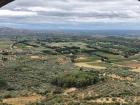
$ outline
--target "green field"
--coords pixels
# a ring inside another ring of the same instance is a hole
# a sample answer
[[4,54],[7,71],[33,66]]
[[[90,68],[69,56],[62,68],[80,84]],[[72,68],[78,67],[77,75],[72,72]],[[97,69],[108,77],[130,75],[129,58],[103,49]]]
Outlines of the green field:
[[[13,40],[12,38],[5,38],[0,40],[0,47],[1,51],[0,56],[0,95],[1,103],[6,103],[10,105],[11,99],[14,104],[11,105],[20,105],[21,103],[15,100],[20,100],[24,105],[29,104],[29,98],[32,105],[65,105],[64,102],[67,105],[117,105],[121,104],[130,105],[139,105],[140,101],[140,78],[139,80],[140,74],[139,68],[140,60],[140,49],[139,47],[140,43],[138,42],[131,45],[131,42],[136,39],[127,40],[127,38],[122,39],[117,37],[89,38],[89,35],[85,38],[78,36],[77,38],[68,36],[67,37],[61,36],[56,38],[55,36],[50,37],[44,36],[46,37],[37,36],[32,39],[32,36],[18,36],[18,38]],[[41,102],[37,102],[38,99]],[[32,98],[37,99],[33,100]]]

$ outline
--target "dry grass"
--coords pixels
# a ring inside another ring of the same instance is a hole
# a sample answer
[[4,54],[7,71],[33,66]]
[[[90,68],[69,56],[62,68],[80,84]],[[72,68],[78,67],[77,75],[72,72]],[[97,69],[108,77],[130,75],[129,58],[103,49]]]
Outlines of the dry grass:
[[130,60],[132,61],[127,61],[121,62],[121,65],[124,66],[132,68],[139,68],[140,66],[140,62],[135,60]]
[[136,60],[132,60],[130,61],[126,61],[121,63],[123,64],[119,66],[127,67],[131,68],[132,71],[136,72],[140,72],[140,62]]
[[121,81],[125,80],[129,81],[133,81],[135,79],[128,77],[123,77],[113,74],[109,75],[108,76],[115,80],[123,80]]
[[99,69],[105,69],[107,68],[102,66],[98,66],[94,65],[96,66],[85,63],[75,63],[75,66],[82,67],[90,68]]
[[31,56],[31,59],[34,60],[47,60],[47,56],[40,56],[34,55],[36,56]]
[[139,68],[133,69],[131,70],[135,72],[140,72],[140,66]]
[[15,98],[11,98],[3,99],[2,102],[7,104],[16,105],[28,105],[26,104],[37,102],[42,100],[46,98],[40,95],[31,95],[33,96],[19,97]]
[[[114,102],[119,102],[119,103],[127,103],[125,102],[125,99],[123,99],[119,97],[116,97],[113,99],[113,98],[107,97],[107,98],[99,98],[100,99],[92,100],[91,102],[97,102],[97,103],[114,103]],[[115,99],[115,100],[114,100]]]
[[68,88],[70,89],[66,89],[64,92],[64,94],[68,94],[74,92],[78,90],[77,88]]

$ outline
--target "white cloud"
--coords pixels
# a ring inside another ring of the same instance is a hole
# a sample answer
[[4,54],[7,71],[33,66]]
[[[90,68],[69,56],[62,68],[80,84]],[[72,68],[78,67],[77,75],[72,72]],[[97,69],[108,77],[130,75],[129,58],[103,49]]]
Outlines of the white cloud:
[[0,17],[21,17],[32,16],[36,16],[38,14],[36,12],[24,11],[19,11],[5,10],[0,10]]
[[39,7],[27,7],[29,8],[25,8],[30,11],[43,12],[58,12],[63,10],[57,8],[53,8],[49,7],[51,8]]
[[[31,0],[16,0],[10,4],[6,6],[1,10],[0,11],[0,21],[3,20],[3,17],[7,17],[5,21],[9,22],[10,21],[11,23],[11,18],[7,18],[12,16],[12,20],[16,20],[16,22],[21,23],[40,23],[53,23],[57,24],[62,23],[74,24],[76,23],[80,24],[85,23],[90,23],[88,24],[99,22],[108,23],[127,22],[139,22],[140,24],[140,2],[137,1],[139,0],[35,0],[37,1]],[[17,18],[17,17],[21,17],[22,18]]]

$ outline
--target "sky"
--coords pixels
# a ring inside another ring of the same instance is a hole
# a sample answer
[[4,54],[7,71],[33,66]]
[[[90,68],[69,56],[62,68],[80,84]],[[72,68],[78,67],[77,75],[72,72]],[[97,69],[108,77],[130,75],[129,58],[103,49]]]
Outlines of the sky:
[[140,2],[137,0],[15,0],[15,1],[9,4],[4,7],[0,8],[0,26],[3,27],[25,28],[28,29],[51,29],[55,30],[64,29],[82,29],[87,30],[87,29],[91,30],[104,29],[131,29],[135,30],[136,29],[140,29]]

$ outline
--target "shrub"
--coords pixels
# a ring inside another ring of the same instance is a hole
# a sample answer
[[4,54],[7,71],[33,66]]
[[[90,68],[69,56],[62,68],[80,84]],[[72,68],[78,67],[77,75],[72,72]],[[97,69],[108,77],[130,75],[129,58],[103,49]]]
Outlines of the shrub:
[[1,79],[0,80],[0,88],[3,88],[7,86],[7,82],[5,80]]
[[77,71],[79,72],[70,73],[62,75],[60,75],[53,79],[51,83],[54,85],[56,85],[62,87],[78,87],[76,88],[84,87],[95,84],[101,80],[102,80],[101,77],[101,75],[97,72],[93,71],[95,72],[91,71],[93,72]]

